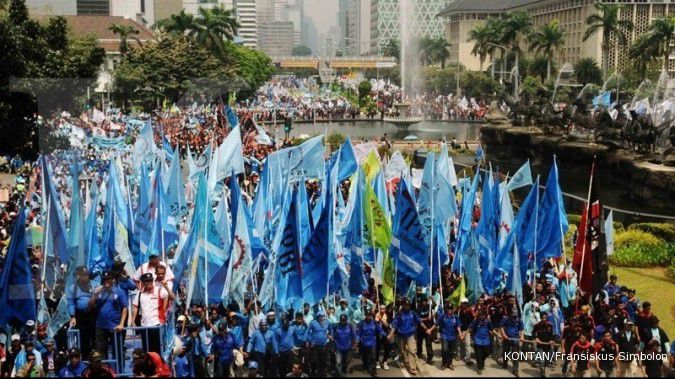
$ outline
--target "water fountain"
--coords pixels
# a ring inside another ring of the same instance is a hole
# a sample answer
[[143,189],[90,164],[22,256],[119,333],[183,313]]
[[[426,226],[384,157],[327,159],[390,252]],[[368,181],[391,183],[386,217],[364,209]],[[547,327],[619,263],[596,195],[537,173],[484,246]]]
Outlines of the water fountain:
[[653,87],[652,89],[653,83],[648,79],[644,79],[640,84],[636,90],[630,104],[630,108],[634,110],[636,102],[649,97],[653,94]]
[[409,115],[409,111],[412,105],[409,103],[404,102],[402,103],[395,103],[394,107],[396,110],[397,116],[384,116],[383,121],[393,124],[400,129],[406,129],[410,126],[424,121],[423,117],[420,117]]
[[554,84],[554,88],[551,100],[552,105],[555,101],[556,95],[559,87],[580,87],[581,85],[576,83],[572,83],[574,75],[574,70],[573,66],[569,63],[565,63],[559,71]]

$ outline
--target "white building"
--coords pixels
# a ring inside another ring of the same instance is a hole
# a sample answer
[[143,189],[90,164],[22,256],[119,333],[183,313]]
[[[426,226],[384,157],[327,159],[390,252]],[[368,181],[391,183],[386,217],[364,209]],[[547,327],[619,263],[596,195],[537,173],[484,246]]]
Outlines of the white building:
[[152,26],[157,20],[168,17],[171,14],[179,12],[182,6],[181,0],[26,0],[26,4],[31,14],[37,16],[50,16],[54,15],[69,16],[83,15],[102,16],[110,16],[121,17],[133,20],[147,27]]
[[258,35],[257,30],[258,26],[257,22],[256,1],[254,0],[234,0],[234,8],[237,19],[240,25],[238,32],[238,36],[242,38],[243,45],[252,48],[258,48]]

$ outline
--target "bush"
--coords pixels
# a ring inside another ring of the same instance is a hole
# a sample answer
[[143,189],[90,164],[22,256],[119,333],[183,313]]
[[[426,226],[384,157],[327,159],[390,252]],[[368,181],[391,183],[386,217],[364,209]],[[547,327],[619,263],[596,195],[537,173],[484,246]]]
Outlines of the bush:
[[335,149],[339,148],[339,146],[343,144],[345,140],[345,138],[343,134],[335,132],[330,134],[326,137],[326,143],[332,145]]
[[574,225],[578,226],[581,220],[581,215],[575,214],[567,214],[567,217],[569,225]]
[[668,243],[675,243],[675,224],[659,223],[637,223],[629,226],[628,229],[631,230],[638,230],[646,232],[652,234]]
[[664,266],[669,266],[673,261],[675,257],[675,245],[669,244],[650,233],[635,229],[630,229],[616,234],[615,239],[615,252],[610,258],[610,263],[620,266],[641,267]]
[[666,273],[668,277],[671,281],[675,282],[675,260],[672,260],[671,263],[667,269]]

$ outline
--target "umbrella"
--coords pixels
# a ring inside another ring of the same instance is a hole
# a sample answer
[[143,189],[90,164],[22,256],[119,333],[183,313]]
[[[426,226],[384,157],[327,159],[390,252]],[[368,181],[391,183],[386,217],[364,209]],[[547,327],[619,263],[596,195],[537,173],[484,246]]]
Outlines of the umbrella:
[[409,135],[405,137],[404,140],[408,141],[412,141],[420,139],[415,135]]

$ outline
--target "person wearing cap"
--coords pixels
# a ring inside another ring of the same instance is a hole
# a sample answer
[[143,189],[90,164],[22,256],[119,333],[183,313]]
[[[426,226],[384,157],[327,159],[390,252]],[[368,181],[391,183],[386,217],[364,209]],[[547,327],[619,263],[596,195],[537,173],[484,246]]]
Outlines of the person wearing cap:
[[67,291],[68,310],[70,317],[70,327],[75,328],[79,330],[80,346],[84,354],[88,355],[94,345],[95,331],[95,316],[89,306],[89,302],[93,294],[89,272],[85,265],[76,267],[76,282],[70,286]]
[[171,377],[171,370],[159,354],[151,351],[147,352],[140,348],[136,348],[132,353],[133,365],[133,370],[134,376],[145,377]]
[[36,332],[36,337],[34,342],[35,348],[40,354],[44,353],[47,349],[45,343],[48,339],[47,332],[47,324],[41,324],[37,325]]
[[474,348],[477,364],[477,371],[478,375],[481,375],[485,365],[485,361],[491,352],[491,341],[490,337],[493,326],[490,320],[487,316],[487,312],[482,308],[478,313],[476,318],[469,327],[472,337],[473,335]]
[[[523,323],[518,314],[516,309],[513,309],[509,315],[505,315],[501,321],[499,333],[502,340],[504,356],[512,352],[519,352],[520,348],[520,342],[524,340],[523,327]],[[512,360],[513,368],[513,372],[516,377],[519,377],[518,368],[518,360]],[[508,363],[508,359],[503,360],[502,367],[507,370]]]
[[94,350],[91,354],[89,360],[89,364],[82,374],[82,378],[113,378],[117,375],[110,365],[102,363],[103,355],[98,351]]
[[259,366],[257,362],[252,360],[253,361],[249,361],[248,366],[248,368],[247,377],[252,378],[258,378],[263,377],[263,376],[259,374]]
[[142,275],[149,273],[152,275],[154,281],[156,273],[156,268],[161,265],[166,268],[165,280],[171,282],[175,277],[170,267],[160,260],[159,256],[156,254],[151,254],[148,261],[140,266],[136,271],[132,277],[132,278],[137,284],[140,288],[142,284]]
[[225,322],[221,322],[218,326],[218,334],[215,335],[211,341],[211,358],[214,362],[214,377],[222,378],[225,377],[230,377],[230,367],[234,360],[234,356],[233,351],[238,349],[233,336],[229,333],[227,325]]
[[441,347],[442,361],[441,370],[448,368],[454,371],[454,367],[452,363],[457,347],[458,339],[461,333],[460,324],[459,320],[453,311],[453,305],[449,302],[444,303],[444,312],[439,312],[436,323],[439,328],[441,340]]
[[377,357],[375,353],[377,342],[379,337],[385,337],[386,335],[379,322],[375,321],[373,317],[373,313],[369,310],[366,311],[365,317],[357,326],[355,334],[355,343],[357,344],[361,357],[364,370],[369,373],[375,378],[377,375],[377,369],[376,365],[377,361]]
[[81,377],[83,373],[87,366],[81,361],[81,354],[80,349],[76,348],[71,348],[68,352],[68,363],[59,372],[59,377]]
[[13,370],[15,361],[19,353],[23,351],[23,347],[20,342],[20,334],[13,334],[10,339],[11,340],[10,345],[7,351],[6,351],[4,359],[5,361],[2,366],[1,375],[7,377]]
[[41,368],[43,364],[41,354],[35,350],[33,341],[29,341],[24,344],[24,349],[17,354],[14,363],[12,374],[12,376],[16,376],[16,374],[20,368],[21,368],[25,365],[28,354],[32,353],[35,357],[36,364],[40,365]]
[[278,360],[277,358],[278,352],[277,340],[274,334],[269,328],[266,320],[261,320],[258,328],[249,339],[245,356],[250,357],[260,365],[260,373],[265,377],[272,376],[276,376],[276,372],[275,365]]
[[311,321],[307,329],[307,335],[306,342],[308,349],[308,358],[311,376],[325,377],[326,373],[326,364],[328,361],[328,351],[327,347],[329,340],[332,340],[331,331],[323,310],[319,310],[316,315],[316,319]]
[[404,298],[402,311],[397,315],[391,324],[392,329],[388,337],[391,340],[396,334],[399,350],[406,370],[412,375],[417,375],[420,371],[420,367],[416,356],[413,350],[416,346],[415,339],[415,335],[418,325],[422,324],[424,330],[427,327],[421,323],[419,316],[411,310],[411,303]]
[[290,372],[293,359],[293,349],[295,348],[294,337],[294,326],[291,325],[291,315],[287,313],[282,316],[282,325],[274,332],[279,351],[277,367],[279,376],[284,377]]
[[55,348],[55,344],[53,339],[49,338],[44,341],[45,351],[41,353],[41,356],[43,364],[43,372],[49,377],[56,377],[56,374],[59,370],[57,359],[57,352]]
[[335,372],[337,377],[346,376],[349,364],[349,357],[350,353],[356,346],[356,334],[351,324],[349,324],[347,314],[342,314],[338,323],[332,326],[332,333],[334,337],[335,345],[336,368]]
[[460,305],[458,311],[458,317],[460,324],[460,329],[461,331],[459,345],[461,359],[468,365],[472,365],[471,354],[471,337],[469,327],[475,318],[475,314],[466,297],[465,297],[460,300]]
[[[166,309],[169,301],[174,299],[173,292],[165,286],[161,287],[155,286],[153,273],[146,273],[141,276],[142,290],[135,296],[131,320],[135,320],[140,311],[141,318],[140,326],[149,327],[158,327],[166,324]],[[159,333],[159,328],[148,330],[142,334],[143,340],[143,345],[147,351],[156,352],[161,352]]]
[[33,320],[27,320],[25,324],[25,326],[24,330],[20,333],[21,339],[21,343],[24,344],[29,341],[34,343],[36,340],[35,325],[35,321]]
[[346,299],[341,299],[339,303],[339,306],[335,313],[337,319],[339,320],[341,315],[345,313],[350,321],[353,312],[353,308],[349,307],[348,303]]
[[419,305],[416,310],[417,315],[421,321],[417,328],[416,343],[416,352],[418,357],[422,357],[423,346],[424,344],[427,354],[427,363],[431,365],[432,364],[434,355],[432,343],[432,335],[436,327],[435,324],[433,314],[426,294],[421,294],[419,297]]
[[[90,308],[96,316],[95,347],[97,351],[104,355],[107,355],[109,343],[115,338],[115,333],[123,330],[126,322],[128,309],[127,293],[114,285],[114,278],[111,272],[105,270],[101,277],[102,285],[95,289],[89,303]],[[121,355],[118,351],[116,356]]]

